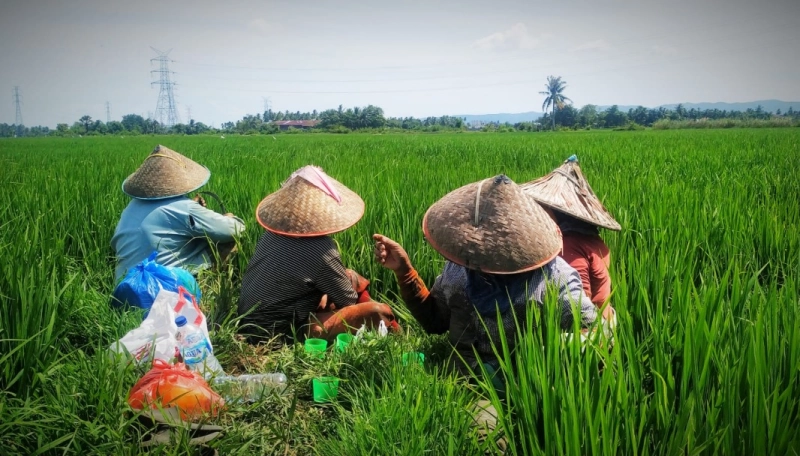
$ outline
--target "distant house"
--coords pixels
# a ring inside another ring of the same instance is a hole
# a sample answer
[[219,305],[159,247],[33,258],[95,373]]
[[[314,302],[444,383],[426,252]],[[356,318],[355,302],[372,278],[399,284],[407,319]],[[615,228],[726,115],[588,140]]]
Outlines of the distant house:
[[278,126],[282,130],[288,130],[289,128],[304,129],[309,129],[314,127],[320,122],[317,120],[288,120],[284,121],[273,121],[272,123]]
[[485,124],[486,123],[480,120],[471,120],[471,121],[467,123],[468,129],[471,130],[480,130]]

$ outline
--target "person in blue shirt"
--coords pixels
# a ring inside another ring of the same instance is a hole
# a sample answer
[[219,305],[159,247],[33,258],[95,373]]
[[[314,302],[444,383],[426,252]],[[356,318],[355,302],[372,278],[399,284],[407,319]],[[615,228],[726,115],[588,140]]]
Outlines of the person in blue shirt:
[[117,259],[115,275],[118,282],[129,269],[148,257],[153,251],[157,252],[156,262],[163,265],[183,268],[194,274],[212,266],[212,243],[216,245],[221,261],[236,248],[234,237],[244,231],[245,226],[242,220],[230,213],[220,214],[206,208],[203,200],[198,197],[191,199],[185,195],[205,185],[211,175],[208,169],[175,151],[158,145],[139,168],[122,183],[122,191],[133,198],[123,212],[110,242]]

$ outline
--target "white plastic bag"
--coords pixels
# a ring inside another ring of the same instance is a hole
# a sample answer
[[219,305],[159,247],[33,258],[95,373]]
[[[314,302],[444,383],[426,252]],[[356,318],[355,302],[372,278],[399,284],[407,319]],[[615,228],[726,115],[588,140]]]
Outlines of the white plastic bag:
[[162,290],[157,296],[147,316],[140,326],[130,331],[118,341],[111,345],[110,349],[112,353],[124,355],[129,353],[136,363],[144,363],[158,358],[170,363],[176,356],[177,338],[177,326],[174,321],[176,316],[172,307],[162,297],[164,293],[170,293]]
[[193,295],[180,286],[178,292],[167,291],[162,289],[157,295],[147,316],[138,327],[130,331],[118,341],[111,345],[110,351],[115,354],[124,354],[129,353],[137,363],[151,361],[151,352],[153,359],[161,359],[170,363],[178,354],[178,342],[177,338],[178,330],[175,320],[179,315],[187,318],[187,324],[199,327],[210,342],[206,318],[197,305]]
[[363,338],[367,338],[367,334],[371,337],[386,337],[388,334],[388,329],[384,321],[381,321],[378,328],[376,332],[368,331],[364,323],[357,331],[354,337],[357,341]]
[[[617,325],[616,311],[612,308],[613,315],[610,321],[601,318],[600,324],[600,328],[594,328],[587,336],[582,333],[579,334],[582,354],[584,352],[587,344],[591,341],[598,343],[604,341],[608,344],[609,348],[614,345],[614,329]],[[574,338],[574,334],[570,333],[562,333],[562,342],[571,343]]]

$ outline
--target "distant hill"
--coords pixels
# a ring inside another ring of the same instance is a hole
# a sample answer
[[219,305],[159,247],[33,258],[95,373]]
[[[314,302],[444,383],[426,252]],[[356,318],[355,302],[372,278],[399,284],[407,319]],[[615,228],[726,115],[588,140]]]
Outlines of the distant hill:
[[[698,110],[715,109],[731,111],[745,111],[748,109],[756,109],[760,104],[763,110],[770,112],[774,112],[779,109],[783,112],[787,111],[791,106],[795,110],[800,110],[800,101],[790,102],[778,100],[756,100],[758,101],[729,103],[723,102],[683,103],[683,107],[687,110],[694,108]],[[502,123],[507,122],[513,124],[519,122],[527,122],[534,121],[542,117],[543,113],[539,112],[531,111],[532,112],[465,115],[457,115],[457,117],[465,118],[467,123],[476,122],[497,122]],[[626,112],[630,109],[638,107],[634,105],[617,105],[621,111]],[[673,109],[678,105],[677,104],[667,104],[655,107],[663,107],[667,109]],[[603,111],[612,106],[598,106],[598,110]]]

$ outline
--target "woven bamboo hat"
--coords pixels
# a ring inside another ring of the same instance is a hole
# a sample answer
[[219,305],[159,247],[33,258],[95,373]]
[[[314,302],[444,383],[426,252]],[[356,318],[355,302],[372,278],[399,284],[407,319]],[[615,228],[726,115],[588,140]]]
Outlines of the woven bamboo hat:
[[313,166],[306,166],[293,173],[289,179],[282,184],[282,188],[264,198],[259,204],[256,210],[256,217],[260,225],[271,232],[292,237],[307,237],[327,235],[345,230],[359,221],[364,213],[365,205],[359,195],[329,176],[320,168]]
[[134,173],[127,177],[122,186],[123,192],[134,198],[148,200],[163,199],[183,195],[196,190],[206,184],[211,174],[208,169],[183,155],[159,144],[151,153]]
[[539,268],[553,259],[562,249],[562,240],[557,226],[537,202],[525,194],[520,187],[503,174],[495,177],[466,185],[447,194],[429,208],[423,219],[423,231],[429,243],[448,260],[474,270],[495,274],[514,274]]
[[585,222],[614,231],[619,231],[621,226],[606,209],[591,188],[588,182],[582,173],[576,156],[572,155],[560,166],[547,175],[522,185],[523,190],[541,204],[567,214]]

